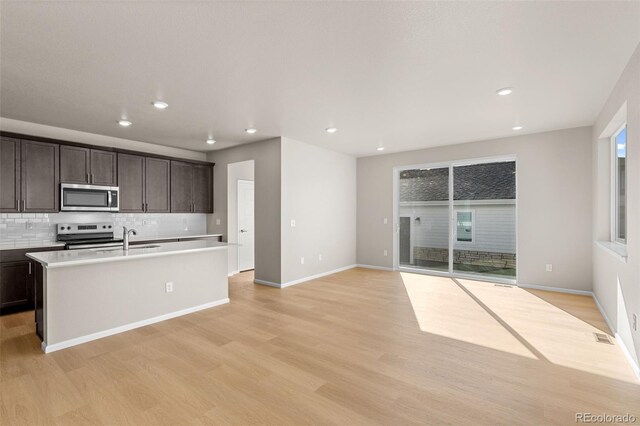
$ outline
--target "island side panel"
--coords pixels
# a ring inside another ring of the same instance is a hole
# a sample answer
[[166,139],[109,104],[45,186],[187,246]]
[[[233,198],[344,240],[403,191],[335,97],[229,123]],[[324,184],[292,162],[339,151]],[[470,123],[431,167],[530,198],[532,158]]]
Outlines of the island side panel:
[[[99,337],[103,334],[111,334],[116,329],[209,304],[219,304],[228,302],[227,248],[222,249],[154,257],[146,257],[94,264],[52,268],[46,271],[45,288],[45,345],[47,352],[65,347],[70,343],[76,344]],[[173,283],[173,291],[168,293],[165,285],[168,281]]]

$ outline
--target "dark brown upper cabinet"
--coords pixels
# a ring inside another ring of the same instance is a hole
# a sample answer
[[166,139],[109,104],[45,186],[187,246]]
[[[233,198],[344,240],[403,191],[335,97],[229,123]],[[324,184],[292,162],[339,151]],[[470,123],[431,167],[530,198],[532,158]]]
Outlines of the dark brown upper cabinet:
[[57,144],[7,138],[1,139],[0,162],[2,166],[0,188],[0,212],[57,212],[58,208],[59,162],[58,163],[59,148]]
[[213,171],[212,167],[203,165],[194,165],[193,197],[193,211],[197,213],[213,213]]
[[118,175],[120,203],[120,212],[145,212],[145,156],[117,153],[118,169]]
[[171,212],[202,213],[213,213],[213,170],[212,166],[195,164],[178,161],[171,161]]
[[169,213],[171,210],[170,188],[171,164],[170,160],[149,157],[146,157],[145,170],[146,177],[145,190],[145,195],[146,211],[156,213]]
[[60,176],[61,182],[66,183],[91,184],[106,186],[117,186],[117,156],[115,152],[106,151],[74,146],[62,145],[60,148]]
[[59,145],[43,142],[21,140],[21,184],[22,212],[59,212]]
[[9,212],[19,212],[20,207],[20,141],[17,139],[2,137],[0,141],[0,212],[6,213]]
[[171,212],[185,213],[189,213],[193,211],[193,181],[194,173],[193,164],[176,161],[171,161]]
[[118,179],[120,190],[120,212],[152,212],[157,213],[170,212],[170,161],[156,158],[137,155],[118,153]]

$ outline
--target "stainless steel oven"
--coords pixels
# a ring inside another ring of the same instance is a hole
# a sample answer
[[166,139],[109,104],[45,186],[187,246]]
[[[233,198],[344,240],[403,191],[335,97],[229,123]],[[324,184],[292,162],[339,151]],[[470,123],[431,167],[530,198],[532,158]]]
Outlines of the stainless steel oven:
[[66,184],[62,183],[60,187],[60,211],[91,211],[98,212],[102,211],[109,212],[115,212],[119,211],[119,187],[74,184]]

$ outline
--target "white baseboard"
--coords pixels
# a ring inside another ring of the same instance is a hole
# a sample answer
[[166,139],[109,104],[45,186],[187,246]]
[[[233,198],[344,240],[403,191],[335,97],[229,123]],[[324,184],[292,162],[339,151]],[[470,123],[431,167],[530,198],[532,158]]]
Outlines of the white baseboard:
[[610,330],[614,333],[616,341],[621,349],[632,369],[636,375],[640,381],[640,367],[632,356],[624,341],[618,333],[614,331],[615,329],[612,324],[603,307],[594,293],[591,293],[597,307],[608,326]]
[[229,298],[225,298],[220,300],[192,307],[132,323],[102,331],[52,344],[48,345],[43,341],[41,345],[43,352],[49,353],[88,342],[134,329],[188,314],[192,313],[224,304],[229,303]]
[[284,288],[326,276],[354,268],[356,265],[354,264],[321,273],[295,280],[284,283],[276,283],[264,280],[254,279],[254,283],[259,284],[265,285],[278,288]]
[[562,293],[582,295],[588,296],[592,296],[592,292],[587,290],[568,289],[564,288],[556,287],[544,286],[528,284],[517,284],[518,287],[539,290],[549,291]]
[[394,269],[389,267],[385,267],[372,265],[360,264],[356,264],[355,267],[370,269],[379,270],[389,271],[393,271]]
[[240,272],[236,270],[236,271],[229,272],[228,275],[229,277],[235,275],[239,273]]

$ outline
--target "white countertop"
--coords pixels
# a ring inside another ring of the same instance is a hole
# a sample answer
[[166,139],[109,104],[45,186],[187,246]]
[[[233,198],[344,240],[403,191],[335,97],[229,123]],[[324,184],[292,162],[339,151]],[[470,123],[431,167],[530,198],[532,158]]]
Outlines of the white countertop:
[[129,250],[125,252],[122,248],[110,248],[75,250],[27,253],[27,257],[35,260],[48,269],[97,263],[124,261],[148,257],[165,256],[185,253],[226,249],[229,244],[216,241],[208,240],[195,240],[195,241],[160,243],[150,245],[158,246],[151,248],[144,248],[144,246],[131,246]]
[[58,247],[62,247],[66,244],[64,242],[50,241],[17,241],[13,242],[4,242],[0,243],[0,250],[13,250],[22,249],[37,248]]
[[[0,242],[0,250],[10,250],[23,249],[36,248],[59,247],[63,247],[66,243],[55,241],[16,241],[12,242]],[[130,242],[134,244],[150,241],[169,240],[193,238],[211,238],[220,237],[224,234],[197,234],[195,235],[181,235],[159,236],[142,236],[138,237],[134,236],[130,237]]]
[[180,239],[197,238],[207,238],[220,237],[224,234],[198,234],[194,235],[181,235],[159,236],[130,236],[130,242],[133,243],[149,241],[168,240]]

